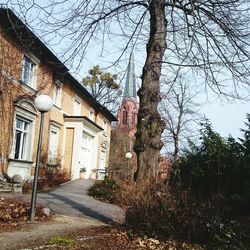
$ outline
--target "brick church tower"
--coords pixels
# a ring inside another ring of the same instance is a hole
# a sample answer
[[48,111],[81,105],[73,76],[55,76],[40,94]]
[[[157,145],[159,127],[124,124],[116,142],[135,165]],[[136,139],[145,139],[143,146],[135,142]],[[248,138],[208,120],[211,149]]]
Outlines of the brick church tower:
[[[110,176],[113,177],[128,180],[133,180],[133,176],[137,165],[136,155],[133,150],[133,146],[135,138],[137,119],[139,104],[137,100],[136,89],[136,85],[133,54],[131,53],[127,70],[124,89],[123,98],[117,113],[118,122],[116,128],[113,128],[111,134],[110,157]],[[130,157],[127,157],[129,152]]]
[[134,61],[133,54],[131,53],[127,70],[126,80],[125,85],[122,102],[118,110],[117,119],[118,117],[118,122],[117,126],[122,129],[122,130],[128,134],[129,138],[133,138],[134,134],[135,136],[137,122],[137,118],[139,106],[139,104],[137,100],[136,89],[136,83],[135,74]]

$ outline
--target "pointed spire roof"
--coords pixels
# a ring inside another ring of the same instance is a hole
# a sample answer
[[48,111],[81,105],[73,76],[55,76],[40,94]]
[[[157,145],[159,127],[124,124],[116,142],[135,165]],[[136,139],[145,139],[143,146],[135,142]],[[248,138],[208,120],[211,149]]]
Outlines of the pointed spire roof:
[[136,81],[135,76],[134,61],[134,57],[132,52],[130,55],[129,64],[128,64],[126,80],[125,84],[124,95],[123,95],[125,99],[135,99],[137,98],[136,91]]

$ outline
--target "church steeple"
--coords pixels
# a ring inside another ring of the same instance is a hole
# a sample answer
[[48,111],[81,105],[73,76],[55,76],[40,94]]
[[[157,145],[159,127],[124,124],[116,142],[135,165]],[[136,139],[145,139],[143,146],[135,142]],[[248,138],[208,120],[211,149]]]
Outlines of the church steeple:
[[129,62],[127,70],[126,80],[125,84],[124,95],[123,95],[125,99],[132,99],[136,100],[136,82],[135,75],[134,58],[133,53],[131,53],[130,56]]
[[117,118],[118,116],[118,127],[122,129],[126,132],[128,133],[129,139],[133,137],[136,131],[137,119],[138,110],[139,106],[137,101],[136,90],[136,82],[135,73],[134,58],[132,53],[131,53],[128,66],[127,68],[127,72],[124,91],[123,99],[118,111]]

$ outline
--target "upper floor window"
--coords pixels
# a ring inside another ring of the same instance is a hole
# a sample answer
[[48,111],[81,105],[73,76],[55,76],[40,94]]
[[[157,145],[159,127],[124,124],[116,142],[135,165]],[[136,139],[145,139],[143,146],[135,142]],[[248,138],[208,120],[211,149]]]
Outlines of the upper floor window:
[[37,64],[35,62],[25,55],[24,56],[23,60],[22,73],[22,82],[29,86],[33,88],[36,88],[36,76]]
[[91,108],[89,111],[89,120],[90,118],[93,122],[95,119],[95,111]]
[[73,114],[77,116],[80,116],[81,114],[81,103],[79,99],[77,98],[75,98],[73,104]]
[[15,121],[15,129],[14,148],[14,159],[27,160],[27,154],[29,142],[30,128],[30,122],[27,121],[27,120],[20,118],[22,117],[17,117]]
[[106,135],[107,135],[107,121],[105,120],[103,120],[103,134]]
[[56,81],[53,93],[53,104],[58,107],[61,107],[61,100],[62,84],[57,82]]

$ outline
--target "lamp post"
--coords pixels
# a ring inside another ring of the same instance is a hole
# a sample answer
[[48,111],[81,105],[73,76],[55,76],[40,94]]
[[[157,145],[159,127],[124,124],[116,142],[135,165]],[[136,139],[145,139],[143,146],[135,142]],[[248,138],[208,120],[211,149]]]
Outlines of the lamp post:
[[31,206],[30,217],[30,221],[33,221],[35,217],[35,209],[37,194],[37,187],[39,171],[40,159],[41,150],[42,140],[42,136],[44,120],[44,113],[48,112],[52,107],[53,103],[52,99],[47,95],[39,95],[35,100],[34,102],[37,109],[41,114],[40,128],[39,131],[38,145],[36,159],[35,169],[35,173],[34,178],[32,191]]

